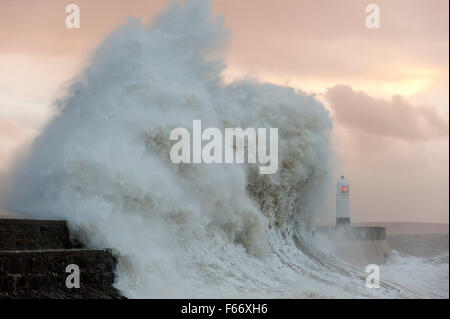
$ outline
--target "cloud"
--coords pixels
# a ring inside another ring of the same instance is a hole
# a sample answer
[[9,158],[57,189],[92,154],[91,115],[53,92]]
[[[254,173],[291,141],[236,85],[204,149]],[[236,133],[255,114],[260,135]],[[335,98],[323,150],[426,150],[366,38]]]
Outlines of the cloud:
[[320,98],[329,107],[335,122],[332,138],[334,148],[336,152],[336,177],[344,174],[352,186],[351,214],[353,221],[418,221],[448,222],[449,189],[448,170],[448,121],[431,106],[414,105],[397,94],[390,99],[376,98],[362,91],[357,91],[346,85],[337,85],[328,89]]
[[4,119],[0,118],[0,174],[5,173],[13,162],[15,157],[23,146],[27,145],[33,138],[34,134]]
[[67,15],[65,8],[71,1],[44,0],[38,1],[15,0],[13,1],[0,1],[0,52],[38,54],[46,53],[53,54],[78,54],[88,52],[97,46],[104,36],[113,30],[119,25],[125,23],[129,17],[141,18],[147,21],[166,4],[168,0],[131,0],[126,2],[122,0],[78,0],[74,2],[80,7],[81,29],[67,29],[65,25],[65,19]]
[[414,106],[402,97],[398,95],[393,96],[391,100],[380,99],[372,97],[362,91],[354,91],[350,86],[344,85],[336,85],[326,91],[325,96],[329,103],[335,119],[339,125],[358,130],[361,132],[380,137],[388,137],[410,141],[423,141],[448,136],[448,122],[438,114],[435,108],[427,106]]
[[1,118],[0,119],[0,135],[2,139],[2,143],[0,143],[0,145],[12,144],[13,143],[18,139],[20,139],[28,135],[26,131],[13,123]]

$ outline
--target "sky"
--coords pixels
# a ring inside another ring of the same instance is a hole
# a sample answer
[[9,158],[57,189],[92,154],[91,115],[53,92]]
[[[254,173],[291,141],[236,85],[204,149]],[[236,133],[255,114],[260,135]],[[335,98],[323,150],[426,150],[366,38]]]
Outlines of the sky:
[[[225,25],[230,29],[231,39],[225,54],[227,67],[223,75],[227,81],[250,75],[264,81],[290,86],[315,95],[329,110],[334,122],[332,137],[335,167],[334,178],[344,174],[351,185],[351,217],[355,222],[386,221],[437,222],[448,223],[449,197],[449,64],[449,0],[338,0],[277,0],[214,0],[213,7],[215,14],[224,16]],[[132,17],[141,18],[146,25],[167,4],[167,0],[72,0],[0,0],[0,174],[8,171],[19,153],[42,129],[54,114],[54,101],[62,97],[71,80],[88,64],[90,56],[107,34]],[[81,29],[67,29],[65,8],[70,2],[79,5],[81,13]],[[367,15],[365,8],[372,2],[380,7],[380,28],[367,29],[365,22]],[[330,195],[336,187],[330,184]]]

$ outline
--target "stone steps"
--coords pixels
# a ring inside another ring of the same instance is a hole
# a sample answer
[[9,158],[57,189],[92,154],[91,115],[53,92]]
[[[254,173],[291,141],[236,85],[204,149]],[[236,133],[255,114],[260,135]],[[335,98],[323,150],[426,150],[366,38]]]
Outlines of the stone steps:
[[48,249],[66,249],[73,248],[69,238],[69,233],[66,221],[31,220],[33,219],[0,219],[0,250],[25,250]]
[[[116,261],[109,250],[105,249],[96,250],[90,249],[75,249],[69,238],[69,232],[65,221],[55,221],[0,219],[0,298],[121,298],[120,294],[113,286],[115,277],[114,272]],[[80,288],[67,288],[66,279],[71,273],[66,271],[66,267],[72,264],[78,265],[80,273]]]

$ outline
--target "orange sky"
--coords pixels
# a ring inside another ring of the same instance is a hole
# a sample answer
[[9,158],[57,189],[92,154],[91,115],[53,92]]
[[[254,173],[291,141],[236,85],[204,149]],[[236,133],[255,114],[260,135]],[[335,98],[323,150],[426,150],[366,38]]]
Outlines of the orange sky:
[[[334,119],[333,141],[336,154],[336,176],[344,173],[352,186],[351,213],[354,221],[415,221],[448,222],[449,191],[448,122],[449,98],[448,87],[449,23],[449,0],[392,0],[372,1],[350,0],[278,0],[217,0],[212,3],[216,14],[223,14],[231,35],[231,41],[226,53],[227,68],[223,76],[229,80],[250,74],[263,80],[299,88],[314,94],[329,108]],[[141,17],[146,23],[167,4],[165,0],[73,0],[81,8],[81,29],[65,29],[65,7],[69,2],[58,0],[1,0],[0,5],[0,172],[6,170],[19,146],[38,133],[53,114],[52,102],[62,95],[71,78],[87,64],[89,55],[107,34],[130,17]],[[365,28],[365,6],[370,3],[378,3],[381,11],[381,29]]]

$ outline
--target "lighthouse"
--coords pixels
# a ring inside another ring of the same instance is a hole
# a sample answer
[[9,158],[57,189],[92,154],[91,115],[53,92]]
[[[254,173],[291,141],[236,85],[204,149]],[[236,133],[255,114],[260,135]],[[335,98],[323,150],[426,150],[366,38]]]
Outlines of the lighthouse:
[[314,229],[326,238],[333,254],[345,261],[353,265],[358,267],[370,264],[378,264],[385,263],[391,251],[386,239],[386,231],[385,227],[361,226],[351,225],[350,218],[350,207],[349,202],[350,188],[348,183],[342,175],[338,180],[336,186],[336,225],[319,226]]
[[336,205],[336,225],[350,225],[350,217],[349,194],[349,185],[343,175],[337,182]]

